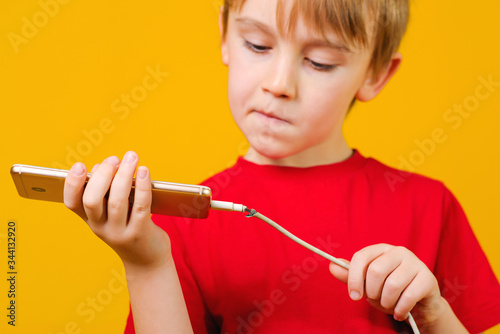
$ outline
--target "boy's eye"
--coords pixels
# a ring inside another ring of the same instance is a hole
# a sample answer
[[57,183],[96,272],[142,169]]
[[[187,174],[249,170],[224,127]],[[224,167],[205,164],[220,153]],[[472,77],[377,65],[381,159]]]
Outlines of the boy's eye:
[[[334,70],[336,67],[336,65],[328,64],[324,64],[316,62],[308,58],[306,58],[306,60],[315,70],[324,72],[328,72]],[[271,47],[263,46],[251,43],[245,40],[244,42],[244,46],[250,50],[256,53],[263,53],[271,49]]]
[[247,41],[244,42],[244,43],[247,48],[255,52],[260,53],[264,52],[272,48],[269,47],[263,46],[262,46],[251,43]]
[[307,60],[315,70],[327,72],[332,70],[336,68],[336,65],[324,64],[322,64],[306,58],[306,62]]

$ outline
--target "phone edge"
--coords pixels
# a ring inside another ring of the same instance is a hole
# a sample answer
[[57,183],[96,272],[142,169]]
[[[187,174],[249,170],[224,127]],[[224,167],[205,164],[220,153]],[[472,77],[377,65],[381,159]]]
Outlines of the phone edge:
[[16,189],[18,193],[21,197],[30,199],[28,196],[25,186],[20,175],[22,172],[22,165],[18,164],[14,164],[10,169],[10,173],[16,187]]

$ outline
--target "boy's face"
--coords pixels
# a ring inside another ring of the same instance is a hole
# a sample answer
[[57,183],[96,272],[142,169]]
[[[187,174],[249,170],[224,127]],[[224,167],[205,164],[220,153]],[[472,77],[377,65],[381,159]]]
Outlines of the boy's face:
[[297,22],[293,40],[279,35],[276,20],[276,0],[247,0],[240,13],[232,10],[229,15],[226,39],[222,41],[222,57],[229,70],[228,93],[231,112],[237,124],[252,146],[246,159],[259,163],[301,166],[307,166],[330,163],[347,158],[351,152],[344,139],[342,132],[343,121],[353,98],[359,95],[360,88],[367,83],[371,50],[347,48],[335,34],[327,34],[328,41],[308,30],[300,18]]

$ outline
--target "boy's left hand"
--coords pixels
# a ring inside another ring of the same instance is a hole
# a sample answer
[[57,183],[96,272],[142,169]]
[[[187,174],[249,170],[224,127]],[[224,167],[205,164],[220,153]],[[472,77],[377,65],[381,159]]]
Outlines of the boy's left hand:
[[365,296],[368,302],[374,307],[386,313],[393,314],[395,320],[402,321],[408,319],[408,313],[413,309],[423,323],[430,324],[436,321],[443,302],[436,278],[423,262],[418,259],[415,254],[403,247],[399,247],[386,244],[377,244],[365,248],[354,254],[351,260],[349,271],[332,263],[330,265],[330,272],[339,280],[348,284],[348,289],[351,299],[358,300]]

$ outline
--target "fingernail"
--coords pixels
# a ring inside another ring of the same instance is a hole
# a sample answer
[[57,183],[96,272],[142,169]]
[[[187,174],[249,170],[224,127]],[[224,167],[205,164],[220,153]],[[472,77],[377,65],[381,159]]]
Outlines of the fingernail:
[[360,295],[359,292],[358,292],[354,290],[350,291],[350,298],[353,300],[358,300],[360,299]]
[[111,156],[106,159],[107,162],[114,165],[118,165],[120,161],[118,157],[114,156]]
[[79,163],[76,163],[71,167],[70,172],[75,175],[81,175],[84,171],[84,169],[83,164],[78,162]]
[[124,163],[131,164],[135,162],[136,158],[135,154],[132,152],[127,152],[124,157],[123,160]]
[[397,321],[404,321],[409,317],[401,317],[395,314],[394,313],[393,318]]
[[145,179],[147,175],[147,169],[144,167],[139,167],[137,171],[137,175],[138,179]]

